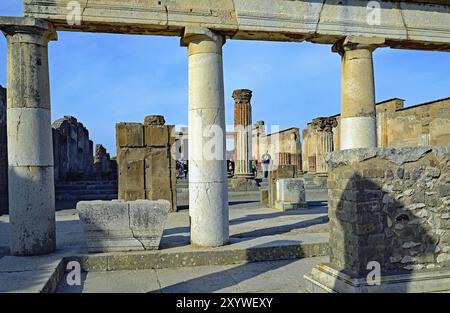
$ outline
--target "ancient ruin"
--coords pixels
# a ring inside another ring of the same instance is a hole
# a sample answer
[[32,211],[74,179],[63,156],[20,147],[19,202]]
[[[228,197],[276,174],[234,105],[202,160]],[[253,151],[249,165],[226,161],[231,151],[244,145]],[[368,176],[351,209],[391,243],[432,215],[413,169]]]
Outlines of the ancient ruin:
[[[448,146],[450,139],[450,133],[448,125],[450,124],[450,98],[445,98],[420,104],[404,107],[404,99],[390,99],[376,104],[376,137],[377,147],[436,146]],[[303,164],[302,168],[304,172],[313,173],[327,173],[327,165],[325,161],[325,154],[328,152],[344,150],[340,143],[341,133],[341,117],[339,114],[334,116],[317,118],[307,125],[302,134],[303,139],[302,146]]]
[[175,160],[171,152],[171,148],[175,141],[173,125],[165,125],[164,117],[152,115],[145,117],[144,124],[136,123],[120,123],[116,125],[117,160],[118,164],[119,199],[127,201],[142,200],[146,199],[151,200],[158,200],[163,199],[169,201],[173,212],[177,210]]
[[7,130],[6,115],[7,110],[6,99],[6,89],[0,86],[0,147],[2,147],[0,150],[0,215],[8,213],[8,171],[7,148],[7,135],[6,128]]
[[[89,0],[79,4],[78,14],[72,21],[68,0],[23,0],[23,17],[0,17],[0,28],[7,40],[7,140],[9,215],[0,222],[9,226],[8,252],[0,252],[0,268],[9,268],[0,274],[3,279],[11,272],[20,277],[45,277],[31,283],[38,292],[53,292],[63,280],[65,266],[74,260],[83,271],[154,270],[170,267],[231,265],[255,262],[322,257],[305,276],[308,292],[446,292],[450,291],[449,214],[450,196],[449,99],[410,108],[401,108],[402,100],[396,99],[376,105],[373,55],[376,49],[411,49],[450,52],[450,5],[447,0],[414,0],[378,1],[377,13],[383,17],[378,24],[369,22],[367,3],[361,0],[333,1],[238,0],[206,1],[161,0],[155,1]],[[159,116],[148,116],[143,123],[120,123],[116,127],[120,201],[80,202],[77,217],[57,216],[63,221],[84,226],[84,237],[79,230],[70,229],[60,237],[62,249],[56,250],[55,179],[83,179],[87,174],[103,178],[102,170],[113,171],[108,154],[101,146],[97,146],[94,165],[92,143],[85,128],[72,117],[59,120],[52,131],[48,50],[49,43],[57,40],[57,31],[177,36],[187,53],[188,83],[189,211],[175,213],[165,237],[163,225],[169,210],[176,211],[175,163],[170,150],[175,141],[174,129]],[[308,42],[330,45],[341,58],[341,109],[339,115],[314,119],[303,134],[303,156],[298,127],[266,134],[264,122],[251,126],[251,90],[243,89],[234,91],[236,125],[253,128],[252,132],[235,131],[237,175],[248,176],[252,159],[259,162],[262,154],[269,151],[273,161],[267,182],[269,188],[260,195],[269,207],[230,209],[227,164],[223,53],[227,40],[246,40]],[[328,177],[327,204],[301,214],[307,203],[307,180],[302,171]],[[224,290],[232,285],[234,269],[207,274],[202,278],[187,278],[180,268],[174,275],[189,286],[206,284],[207,292]],[[30,270],[23,256],[48,255],[55,258]],[[8,279],[0,286],[0,291],[18,291],[20,279]],[[163,287],[158,276],[156,290],[179,292],[180,283],[170,283]],[[244,271],[240,282],[249,280],[254,270],[263,276],[267,268]],[[5,113],[0,110],[0,144]],[[380,269],[373,282],[370,277],[371,267]],[[162,250],[127,253],[113,251],[158,249]],[[279,280],[292,280],[293,271],[286,274]],[[274,276],[260,280],[272,282]],[[5,105],[0,96],[0,109]],[[112,251],[107,254],[91,253]]]

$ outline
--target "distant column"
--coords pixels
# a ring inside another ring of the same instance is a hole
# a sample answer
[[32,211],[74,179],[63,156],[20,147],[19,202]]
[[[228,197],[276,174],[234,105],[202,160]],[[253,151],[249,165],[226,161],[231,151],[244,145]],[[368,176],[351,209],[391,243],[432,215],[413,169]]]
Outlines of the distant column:
[[248,89],[240,89],[234,91],[232,96],[235,102],[234,111],[234,123],[235,135],[234,133],[235,141],[235,171],[234,175],[238,177],[253,177],[251,168],[252,152],[252,110],[251,103],[252,91]]
[[332,51],[337,52],[342,56],[341,93],[340,146],[341,150],[354,148],[377,147],[375,99],[374,73],[373,68],[372,52],[378,47],[384,45],[384,39],[376,38],[354,37],[350,36],[334,44]]
[[9,175],[9,203],[11,235],[10,239],[10,250],[13,255],[37,255],[50,253],[54,251],[56,246],[55,229],[55,210],[54,167],[51,122],[48,58],[48,41],[56,39],[56,34],[51,24],[45,21],[29,18],[22,18],[0,17],[0,28],[6,36],[8,44],[7,83],[8,88],[7,97],[7,122]]
[[191,220],[191,243],[200,246],[220,246],[226,244],[229,239],[228,183],[227,179],[225,135],[226,137],[223,72],[222,45],[226,42],[224,37],[205,28],[186,28],[181,44],[188,47],[189,114],[189,130],[188,134],[189,142],[189,212]]
[[318,145],[318,150],[317,157],[321,157],[318,159],[316,159],[316,172],[327,172],[327,165],[324,158],[326,153],[332,152],[334,151],[333,128],[337,126],[337,122],[336,118],[332,117],[319,117],[312,120],[312,126],[315,130],[319,132],[320,143],[319,141]]

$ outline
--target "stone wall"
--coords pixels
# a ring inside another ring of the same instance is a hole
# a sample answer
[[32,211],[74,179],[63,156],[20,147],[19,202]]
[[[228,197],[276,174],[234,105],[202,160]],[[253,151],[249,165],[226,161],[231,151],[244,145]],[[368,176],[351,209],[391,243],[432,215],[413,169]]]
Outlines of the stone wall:
[[8,213],[8,167],[7,146],[6,123],[6,109],[7,111],[6,102],[6,89],[0,86],[0,215]]
[[55,180],[60,181],[89,179],[93,171],[93,142],[89,138],[89,131],[75,118],[71,116],[65,116],[57,120],[52,125],[53,134],[54,166]]
[[[443,99],[404,108],[404,99],[393,98],[389,100],[377,103],[376,107],[377,123],[377,143],[379,148],[387,147],[438,146],[450,146],[450,110],[450,98]],[[316,127],[315,119],[302,131],[302,144],[303,170],[312,173],[320,173],[326,172],[326,163],[324,157],[326,153],[325,137],[329,137],[333,142],[333,151],[339,150],[340,146],[340,115],[336,115],[331,117],[337,121],[337,125],[332,130],[332,139],[327,133]]]
[[281,165],[294,165],[300,171],[302,166],[301,157],[301,152],[300,133],[298,128],[291,128],[283,130],[282,131],[266,135],[264,129],[264,125],[261,121],[253,127],[253,138],[252,142],[253,146],[252,150],[258,153],[253,155],[253,157],[260,165],[262,161],[262,155],[268,151],[272,159],[272,164],[276,166]]
[[175,141],[174,125],[164,125],[164,118],[162,117],[158,120],[157,116],[148,116],[145,120],[144,124],[136,123],[120,123],[116,125],[117,163],[118,161],[119,183],[119,199],[130,201],[141,199],[156,200],[163,199],[171,202],[172,211],[176,211],[176,165],[170,150]]
[[443,148],[415,147],[417,148],[355,149],[335,152],[327,155],[327,161],[330,168],[328,183],[330,231],[331,265],[337,269],[353,276],[360,277],[368,274],[367,266],[370,261],[380,262],[382,272],[386,273],[439,268],[450,268],[450,147]]
[[93,169],[93,177],[97,180],[117,180],[117,164],[116,160],[111,160],[110,155],[104,146],[97,143],[95,151]]

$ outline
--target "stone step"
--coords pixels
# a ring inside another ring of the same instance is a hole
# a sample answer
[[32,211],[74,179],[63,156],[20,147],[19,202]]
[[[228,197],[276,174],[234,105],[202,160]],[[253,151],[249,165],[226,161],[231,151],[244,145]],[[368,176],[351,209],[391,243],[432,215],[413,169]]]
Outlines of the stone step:
[[[271,242],[263,238],[251,240],[245,240],[230,238],[230,245],[214,248],[201,248],[181,247],[169,248],[153,251],[146,251],[122,253],[118,252],[98,254],[87,254],[69,257],[66,258],[66,262],[74,260],[80,262],[81,266],[84,271],[106,271],[129,270],[137,270],[159,268],[168,268],[192,266],[219,265],[227,265],[241,263],[297,259],[329,255],[328,234],[321,234],[320,238],[304,241],[276,240]],[[314,234],[308,234],[303,237],[312,238]],[[266,237],[270,240],[272,236]],[[255,242],[260,243],[255,246]]]
[[113,200],[118,198],[117,194],[86,194],[84,195],[56,195],[55,198],[56,201],[83,201],[102,200]]
[[55,195],[71,195],[75,196],[82,195],[94,195],[113,194],[117,194],[119,190],[115,189],[106,189],[104,190],[57,190],[55,191]]

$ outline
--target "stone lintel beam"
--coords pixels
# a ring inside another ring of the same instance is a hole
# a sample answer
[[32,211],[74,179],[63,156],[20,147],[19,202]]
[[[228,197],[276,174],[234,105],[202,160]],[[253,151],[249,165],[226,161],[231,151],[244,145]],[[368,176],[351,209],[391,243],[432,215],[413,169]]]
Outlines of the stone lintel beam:
[[[80,23],[68,23],[67,17],[71,12],[67,6],[69,0],[38,1],[34,0],[24,0],[24,16],[44,19],[54,24],[58,30],[174,36],[180,36],[186,27],[205,27],[233,39],[301,42],[306,40],[317,43],[332,44],[341,38],[348,36],[384,37],[388,46],[401,49],[413,49],[450,51],[450,25],[448,21],[450,6],[448,0],[427,0],[379,1],[379,12],[367,10],[368,1],[354,0],[339,1],[335,0],[329,1],[308,0],[296,1],[274,0],[232,0],[210,1],[165,0],[157,1],[99,0],[79,1]],[[379,25],[368,23],[368,13],[380,16]]]

